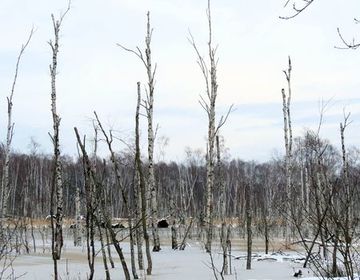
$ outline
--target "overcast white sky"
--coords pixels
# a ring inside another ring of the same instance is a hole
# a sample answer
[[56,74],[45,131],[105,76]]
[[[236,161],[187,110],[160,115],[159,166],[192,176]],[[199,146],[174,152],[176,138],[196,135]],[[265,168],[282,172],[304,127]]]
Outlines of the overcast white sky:
[[[283,147],[281,88],[286,86],[283,70],[287,67],[287,56],[291,55],[293,63],[293,123],[295,136],[301,135],[305,128],[317,128],[319,116],[319,101],[332,99],[330,108],[325,115],[322,136],[339,146],[339,123],[342,119],[343,107],[352,112],[352,123],[347,132],[347,144],[359,146],[360,112],[360,51],[338,50],[333,47],[341,44],[335,29],[339,26],[346,38],[360,37],[360,25],[353,22],[353,17],[360,17],[360,2],[354,0],[342,1],[338,0],[316,1],[305,13],[290,21],[279,20],[279,15],[287,15],[291,12],[283,7],[285,0],[260,0],[256,1],[232,0],[212,0],[214,40],[219,46],[218,81],[219,85],[218,116],[226,112],[228,106],[233,103],[236,109],[221,132],[233,157],[263,161],[271,158],[275,149],[282,153]],[[118,136],[128,141],[132,138],[136,97],[136,81],[145,82],[145,70],[139,60],[117,47],[116,42],[131,47],[143,47],[146,24],[146,12],[150,10],[153,29],[153,59],[158,65],[155,96],[155,122],[160,125],[159,136],[169,137],[169,143],[165,150],[167,160],[183,160],[185,147],[204,148],[207,126],[206,115],[198,103],[199,95],[204,93],[203,79],[196,63],[196,56],[187,39],[189,28],[196,40],[201,51],[206,54],[207,31],[206,10],[207,1],[175,0],[109,0],[105,1],[73,0],[70,11],[63,23],[59,56],[58,95],[59,112],[61,116],[61,143],[63,154],[76,155],[76,145],[73,129],[75,125],[90,138],[92,111],[96,110],[106,126],[118,130]],[[36,27],[36,32],[23,58],[14,99],[13,117],[15,122],[14,149],[27,152],[31,136],[41,144],[42,151],[51,153],[51,144],[48,134],[51,130],[49,65],[51,61],[51,50],[46,41],[52,38],[51,12],[57,15],[66,9],[67,1],[31,0],[0,0],[0,131],[1,141],[5,140],[6,98],[10,91],[16,59],[21,45],[26,39],[32,26]],[[147,130],[143,128],[143,146]]]

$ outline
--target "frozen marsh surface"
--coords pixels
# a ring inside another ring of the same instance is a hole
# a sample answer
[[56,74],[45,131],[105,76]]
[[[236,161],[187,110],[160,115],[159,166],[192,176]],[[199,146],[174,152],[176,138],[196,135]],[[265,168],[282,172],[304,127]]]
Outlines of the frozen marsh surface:
[[[198,242],[191,242],[184,251],[173,250],[168,246],[162,246],[162,251],[152,254],[153,262],[153,274],[150,276],[145,275],[145,271],[137,271],[141,279],[168,280],[215,279],[211,267],[210,257],[204,250],[202,244]],[[234,250],[232,253],[232,275],[225,276],[225,279],[279,280],[286,279],[297,279],[293,277],[294,272],[301,268],[303,273],[303,279],[309,278],[313,275],[310,271],[302,269],[300,263],[293,262],[289,259],[300,257],[295,253],[288,253],[286,257],[281,255],[271,256],[259,261],[259,257],[254,258],[251,271],[245,269],[246,263],[245,258],[235,259],[236,256],[246,256],[244,251]],[[48,247],[43,253],[43,248],[38,247],[36,253],[32,253],[28,255],[24,254],[17,257],[14,262],[14,269],[17,276],[24,274],[20,279],[39,280],[47,280],[52,279],[53,267],[50,253]],[[78,280],[87,279],[88,269],[86,251],[86,247],[74,247],[71,241],[67,240],[65,244],[62,258],[59,262],[59,274],[63,280]],[[115,264],[115,268],[110,270],[112,279],[124,279],[123,272],[118,258],[114,250],[112,254]],[[95,269],[95,280],[105,279],[104,269],[100,252],[97,257]],[[214,246],[213,258],[216,266],[220,270],[222,261],[219,248]],[[130,257],[128,244],[123,242],[123,250],[125,254],[130,272]]]

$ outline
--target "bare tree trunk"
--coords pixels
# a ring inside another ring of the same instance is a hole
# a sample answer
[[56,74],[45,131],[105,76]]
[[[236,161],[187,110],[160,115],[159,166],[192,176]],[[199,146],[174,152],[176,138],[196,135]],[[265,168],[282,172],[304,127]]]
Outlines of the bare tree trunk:
[[[103,127],[95,111],[94,112],[96,119],[98,125],[104,137],[110,153],[110,159],[113,165],[117,184],[120,190],[124,206],[128,214],[129,228],[130,234],[133,235],[132,231],[131,214],[131,210],[128,203],[128,200],[125,188],[122,183],[121,178],[119,165],[112,147],[113,137],[111,131],[109,137]],[[120,247],[117,241],[115,247],[119,254],[123,267],[126,277],[128,277],[128,269]],[[116,235],[111,229],[110,233],[113,240],[116,240]],[[135,279],[137,279],[136,270],[135,266],[132,266],[132,270],[134,274]],[[110,229],[111,227],[111,223],[109,220],[108,225]],[[130,240],[132,244],[133,239],[131,235]],[[132,256],[132,262],[134,257]],[[109,218],[106,219],[110,220]],[[132,250],[133,252],[133,247]]]
[[290,110],[291,100],[291,73],[292,69],[290,56],[288,62],[288,67],[287,71],[284,71],[287,80],[288,86],[288,94],[287,96],[284,89],[282,89],[283,108],[284,128],[284,132],[285,148],[286,152],[285,159],[286,185],[286,201],[284,206],[285,218],[285,242],[287,247],[290,243],[290,239],[291,231],[290,227],[291,207],[290,200],[291,202],[292,180],[292,127]]
[[[316,201],[316,205],[315,205],[317,216],[317,220],[318,224],[320,224],[322,215],[323,215],[322,211],[322,207],[323,201],[320,195],[319,190],[323,189],[322,188],[322,183],[323,183],[320,172],[317,172],[316,175],[317,185],[315,188],[315,192],[314,190]],[[326,230],[322,227],[319,227],[320,231],[319,232],[322,245],[323,252],[323,256],[326,261],[327,259],[327,252],[326,237],[324,231]],[[318,164],[320,165],[320,161]]]
[[151,276],[152,270],[152,262],[150,249],[149,236],[147,230],[147,213],[146,192],[146,188],[143,174],[142,170],[142,166],[140,150],[140,142],[139,125],[140,103],[141,97],[140,88],[140,84],[138,81],[137,86],[137,92],[138,94],[136,111],[135,118],[135,163],[136,169],[138,176],[140,189],[141,205],[141,213],[142,227],[143,235],[145,242],[145,248],[147,260],[147,274]]
[[269,234],[268,221],[266,216],[264,219],[264,229],[265,245],[265,254],[268,254],[269,250]]
[[134,228],[132,224],[132,221],[129,215],[128,222],[129,226],[130,244],[130,248],[131,262],[132,272],[134,279],[139,279],[138,275],[137,275],[135,259],[134,242],[134,236],[135,232]]
[[[53,164],[53,172],[51,198],[51,210],[50,210],[52,233],[52,255],[54,263],[54,279],[58,280],[57,264],[57,260],[59,260],[61,256],[61,252],[63,245],[62,221],[63,217],[63,192],[62,171],[60,159],[59,130],[60,122],[60,118],[57,113],[56,98],[56,87],[57,65],[57,57],[59,49],[59,34],[61,25],[64,18],[70,9],[70,2],[67,10],[62,15],[59,20],[55,20],[54,14],[51,15],[52,19],[54,35],[54,41],[50,40],[49,44],[52,50],[52,63],[49,67],[51,76],[51,108],[53,123],[53,134],[51,137],[54,149]],[[56,209],[54,212],[55,203],[56,201]]]
[[[89,278],[89,280],[92,280],[94,275],[95,254],[94,245],[94,217],[93,212],[92,205],[88,205],[87,207],[86,224],[86,231],[87,251],[88,263],[90,271]],[[92,202],[88,202],[88,204],[90,203]]]
[[197,61],[205,80],[206,88],[206,97],[201,96],[199,102],[207,114],[208,118],[208,129],[206,163],[206,180],[205,203],[205,220],[207,228],[207,232],[205,248],[207,252],[211,252],[211,248],[213,232],[213,200],[214,182],[215,140],[218,131],[225,123],[229,114],[231,113],[232,105],[230,108],[225,117],[221,117],[218,126],[215,122],[215,109],[218,85],[217,82],[217,68],[216,47],[214,48],[212,44],[212,24],[211,17],[210,0],[208,0],[208,5],[207,12],[209,32],[208,51],[210,65],[210,69],[207,65],[205,59],[201,56],[192,34],[189,40],[197,55],[198,61]]
[[[109,270],[107,262],[106,252],[105,249],[105,245],[104,241],[103,234],[100,221],[97,218],[97,226],[99,234],[100,243],[101,247],[102,258],[105,272],[105,278],[106,280],[110,280],[111,279]],[[106,227],[105,230],[106,232]]]
[[186,246],[186,240],[189,234],[191,227],[192,227],[193,219],[191,219],[186,231],[184,234],[184,236],[179,248],[179,250],[184,250]]
[[17,59],[13,81],[10,93],[10,96],[7,97],[7,111],[8,117],[7,122],[7,126],[6,143],[4,151],[4,161],[2,175],[0,194],[0,232],[2,227],[1,220],[3,218],[8,214],[8,201],[10,193],[9,177],[10,157],[10,153],[12,138],[13,136],[14,124],[12,121],[12,116],[13,98],[17,81],[18,73],[21,59],[26,48],[30,42],[31,39],[34,32],[34,30],[32,29],[26,42],[21,47],[21,49]]
[[231,225],[228,225],[227,232],[227,236],[226,241],[227,245],[228,255],[230,256],[229,259],[228,265],[229,269],[229,274],[232,274],[232,268],[231,255],[232,253],[231,248],[232,250],[231,243],[231,238],[230,240],[231,234]]
[[147,95],[146,108],[148,123],[148,173],[148,187],[150,194],[151,223],[152,225],[153,242],[154,242],[153,252],[157,252],[161,250],[159,234],[157,229],[158,211],[157,201],[155,180],[154,167],[154,143],[155,137],[153,129],[153,116],[154,94],[154,78],[156,67],[152,71],[151,53],[151,49],[150,47],[152,31],[150,27],[150,14],[148,11],[147,16],[147,35],[145,40],[146,42],[146,48],[145,52],[146,56],[146,66],[148,78],[148,90]]
[[[96,214],[95,215],[97,228],[98,230],[101,249],[102,258],[105,272],[105,276],[106,280],[110,280],[111,279],[107,261],[106,251],[105,248],[104,237],[102,229],[102,225],[104,225],[103,220],[105,220],[106,212],[106,208],[105,197],[101,196],[106,192],[99,189],[96,183],[94,185],[94,203],[97,208]],[[94,138],[93,142],[94,144],[94,148],[92,156],[92,167],[95,175],[97,171],[97,159],[98,137],[98,128],[93,120]],[[99,207],[99,202],[95,200],[100,196],[101,197],[100,202],[105,207]],[[105,226],[105,233],[107,230]]]
[[[110,264],[111,264],[111,268],[114,268],[115,267],[111,252],[111,250],[110,246],[107,246],[107,250],[109,258]],[[105,230],[106,240],[107,244],[110,244],[109,233],[109,231],[106,227]]]
[[154,79],[156,71],[156,64],[153,70],[152,63],[151,48],[152,30],[150,24],[150,11],[147,14],[147,33],[145,39],[146,48],[145,49],[145,56],[139,48],[135,49],[137,51],[126,48],[119,44],[117,45],[129,52],[133,53],[141,60],[144,65],[146,69],[148,79],[147,84],[147,97],[143,105],[145,109],[148,122],[148,173],[147,190],[149,197],[150,203],[152,232],[154,245],[153,252],[161,251],[159,234],[157,229],[158,211],[156,190],[154,168],[154,145],[155,135],[153,127],[153,117],[154,95],[154,89],[155,83]]
[[31,230],[31,235],[33,243],[33,251],[35,254],[37,250],[36,249],[36,242],[34,232],[33,218],[31,216],[30,220]]
[[217,87],[218,89],[217,80],[215,53],[215,50],[212,46],[212,31],[211,20],[210,1],[208,1],[208,13],[209,35],[208,49],[209,53],[210,63],[210,89],[208,88],[209,99],[208,116],[208,125],[207,162],[206,166],[207,172],[206,197],[206,208],[205,213],[206,217],[206,221],[208,225],[206,247],[207,252],[211,252],[211,248],[213,231],[213,199],[214,177],[214,151],[216,131],[215,130],[215,105],[217,94]]
[[170,215],[171,233],[171,241],[173,251],[178,249],[178,244],[177,240],[178,236],[177,230],[175,208],[175,203],[173,199],[170,199]]
[[75,206],[75,216],[74,235],[74,246],[81,246],[82,242],[82,238],[81,217],[81,209],[80,192],[80,188],[76,184]]
[[[134,202],[135,224],[140,225],[142,224],[141,209],[141,189],[140,174],[137,165],[136,158],[135,154],[134,167],[134,183],[133,190],[134,196],[133,198]],[[137,254],[138,260],[139,270],[144,270],[143,252],[142,248],[143,244],[142,230],[142,226],[137,226],[135,229],[135,236],[137,247]],[[138,81],[137,86],[137,94],[136,117],[136,135],[139,128],[139,120],[138,120],[140,109],[141,101],[140,84]],[[135,153],[136,155],[136,150]]]
[[[94,233],[95,219],[94,212],[95,214],[94,199],[94,183],[91,176],[89,176],[89,171],[90,167],[87,166],[85,157],[83,156],[82,160],[83,160],[84,187],[85,191],[86,205],[86,227],[85,225],[86,233],[87,259],[90,272],[88,276],[88,280],[92,280],[94,276],[95,253],[94,244]],[[80,139],[78,140],[80,146]],[[85,136],[84,141],[85,143]]]
[[[104,217],[112,217],[111,210],[111,202],[108,196],[108,190],[107,192],[105,188],[103,191],[104,196],[103,199],[103,201]],[[111,247],[109,246],[107,246],[107,252],[109,259],[109,263],[110,261],[111,268],[113,268],[115,267],[111,252]],[[109,230],[106,226],[105,229],[106,244],[110,244]],[[104,169],[106,169],[106,162],[104,159],[103,162]]]
[[226,196],[224,178],[222,165],[221,158],[221,153],[220,148],[219,137],[217,134],[216,138],[217,156],[217,169],[218,187],[220,190],[220,196],[219,203],[220,211],[219,211],[221,222],[221,231],[220,240],[223,253],[223,263],[221,273],[222,274],[228,275],[229,271],[228,264],[228,242],[227,244],[228,239],[227,232],[228,232],[227,228],[226,217]]
[[[137,168],[137,165],[135,163],[135,168],[134,189],[134,198],[135,218],[136,224],[141,224],[141,198],[140,181],[140,177],[139,172]],[[135,235],[137,247],[138,262],[139,268],[141,270],[145,269],[144,268],[142,244],[143,246],[142,230],[140,226],[139,226],[135,228]],[[140,104],[139,101],[138,99],[138,104]]]
[[353,218],[353,208],[352,201],[355,200],[351,197],[352,191],[350,190],[349,175],[349,171],[347,155],[345,145],[345,138],[344,134],[346,129],[350,122],[349,121],[350,113],[344,116],[344,123],[340,123],[340,130],[342,153],[343,173],[343,177],[345,190],[345,194],[344,209],[345,207],[344,219],[342,228],[345,241],[345,248],[342,249],[342,253],[344,260],[344,264],[346,271],[347,275],[350,279],[354,279],[354,271],[351,252],[353,232],[351,232],[355,230],[352,228],[356,228],[356,223]]
[[245,194],[246,198],[246,218],[247,238],[247,256],[246,269],[251,269],[252,251],[252,230],[251,226],[252,222],[251,203],[251,196],[250,183],[247,183],[246,186]]
[[334,244],[333,246],[332,261],[331,275],[336,277],[339,276],[339,272],[337,264],[337,254],[338,246],[339,234],[339,230],[337,229],[335,229]]
[[[130,275],[124,255],[117,239],[116,234],[112,228],[110,218],[106,214],[103,188],[97,190],[101,191],[97,194],[100,198],[100,206],[102,207],[102,211],[104,218],[104,223],[106,227],[109,231],[111,240],[114,247],[117,252],[121,262],[126,280],[130,280]],[[95,185],[97,183],[95,180],[95,174],[92,168],[91,163],[84,146],[80,138],[77,128],[74,128],[78,143],[81,149],[83,156],[85,168],[86,170],[85,175],[89,180],[91,185]],[[103,133],[107,143],[108,143],[112,158],[114,155],[111,146],[111,141],[107,137],[107,135],[104,130],[95,112],[96,118],[99,126]],[[96,213],[94,208],[92,213]],[[126,204],[126,196],[124,201]]]

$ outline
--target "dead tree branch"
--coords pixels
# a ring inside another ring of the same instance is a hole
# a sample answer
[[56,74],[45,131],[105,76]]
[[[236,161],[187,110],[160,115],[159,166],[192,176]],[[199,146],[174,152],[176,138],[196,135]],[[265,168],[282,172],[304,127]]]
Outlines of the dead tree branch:
[[[288,20],[294,18],[307,9],[314,1],[315,0],[303,0],[301,1],[302,5],[298,6],[296,2],[294,2],[292,6],[293,14],[289,16],[279,16],[280,19]],[[285,7],[287,7],[290,2],[290,0],[287,0],[284,6]]]

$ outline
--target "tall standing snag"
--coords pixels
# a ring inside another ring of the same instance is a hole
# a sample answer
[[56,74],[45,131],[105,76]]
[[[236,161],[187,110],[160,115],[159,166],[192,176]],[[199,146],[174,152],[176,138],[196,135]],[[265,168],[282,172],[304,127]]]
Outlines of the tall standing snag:
[[353,208],[354,198],[354,190],[352,190],[350,186],[349,167],[348,156],[346,151],[345,140],[345,131],[348,126],[352,121],[349,121],[350,113],[346,115],[344,111],[344,122],[340,124],[341,147],[342,161],[342,172],[345,196],[343,200],[342,213],[343,211],[343,218],[338,220],[336,226],[340,229],[345,240],[345,245],[340,246],[339,250],[344,260],[343,263],[346,271],[346,275],[351,279],[354,279],[354,264],[352,250],[354,250],[353,245],[353,239],[356,229],[358,222],[354,217]]
[[147,259],[147,274],[151,276],[152,270],[152,260],[150,251],[149,236],[147,230],[147,219],[146,215],[147,211],[146,212],[147,207],[146,200],[146,190],[142,167],[140,144],[139,122],[140,108],[141,93],[140,88],[140,84],[138,81],[137,86],[137,96],[138,94],[137,102],[135,118],[135,170],[137,182],[137,186],[139,189],[140,195],[140,199],[138,199],[139,205],[141,209],[140,214],[141,212],[141,220],[143,236],[145,241],[145,248]]
[[293,144],[292,127],[290,110],[291,100],[291,73],[292,69],[291,60],[289,56],[288,61],[288,69],[283,71],[286,77],[287,82],[288,86],[288,94],[286,95],[285,89],[282,89],[283,109],[284,129],[285,153],[285,162],[286,184],[286,188],[285,192],[286,194],[284,208],[285,206],[285,218],[286,222],[285,229],[285,233],[286,245],[288,245],[290,241],[290,231],[289,220],[291,216],[291,208],[290,201],[291,197],[290,196],[292,188],[292,146]]
[[151,218],[151,224],[154,244],[153,251],[156,252],[161,250],[160,244],[160,240],[158,231],[157,226],[158,212],[154,169],[154,147],[155,135],[153,127],[153,117],[154,95],[155,82],[154,79],[156,71],[156,64],[153,70],[152,64],[151,47],[152,32],[153,30],[150,25],[150,11],[147,14],[147,33],[145,39],[146,48],[145,49],[145,57],[141,50],[137,46],[136,50],[129,49],[119,44],[118,45],[123,49],[134,54],[141,60],[144,65],[146,69],[148,79],[147,84],[147,89],[146,91],[147,95],[143,105],[145,109],[148,122],[148,190],[150,202]]
[[199,51],[192,35],[190,34],[189,42],[193,47],[197,56],[197,61],[205,81],[206,89],[206,97],[200,96],[199,102],[205,111],[208,117],[208,130],[207,145],[206,168],[207,173],[206,177],[205,208],[205,220],[207,227],[207,232],[205,248],[207,252],[211,252],[211,248],[213,227],[213,201],[214,179],[215,153],[215,140],[219,130],[225,123],[231,111],[233,106],[231,105],[226,115],[221,117],[218,124],[216,126],[215,113],[215,108],[218,88],[217,79],[217,60],[216,53],[217,47],[213,47],[212,38],[212,25],[210,4],[210,0],[208,0],[207,14],[209,31],[208,50],[210,65],[210,70],[207,63]]
[[[52,19],[54,35],[54,41],[51,40],[48,42],[52,51],[52,64],[49,66],[51,78],[51,108],[53,123],[53,135],[50,135],[53,145],[54,150],[53,163],[53,174],[51,188],[51,203],[50,210],[52,234],[52,256],[54,263],[54,279],[58,279],[57,266],[57,260],[59,260],[61,256],[61,252],[63,245],[62,221],[63,217],[63,192],[62,171],[60,159],[59,129],[60,123],[60,118],[57,112],[56,101],[56,87],[57,65],[57,57],[59,50],[59,35],[62,22],[64,18],[70,9],[70,2],[66,11],[61,15],[59,19],[55,19],[54,14],[51,15]],[[54,212],[55,204],[56,202],[56,209]]]
[[14,125],[12,121],[12,114],[13,98],[18,75],[19,68],[20,62],[24,52],[30,41],[34,32],[34,29],[31,29],[29,36],[26,42],[22,46],[18,56],[16,64],[14,77],[11,89],[10,94],[7,98],[7,112],[8,116],[7,129],[6,143],[4,153],[4,159],[2,178],[1,184],[0,211],[0,218],[4,218],[7,214],[8,210],[7,209],[8,200],[10,192],[9,179],[10,155],[11,144],[13,135]]

